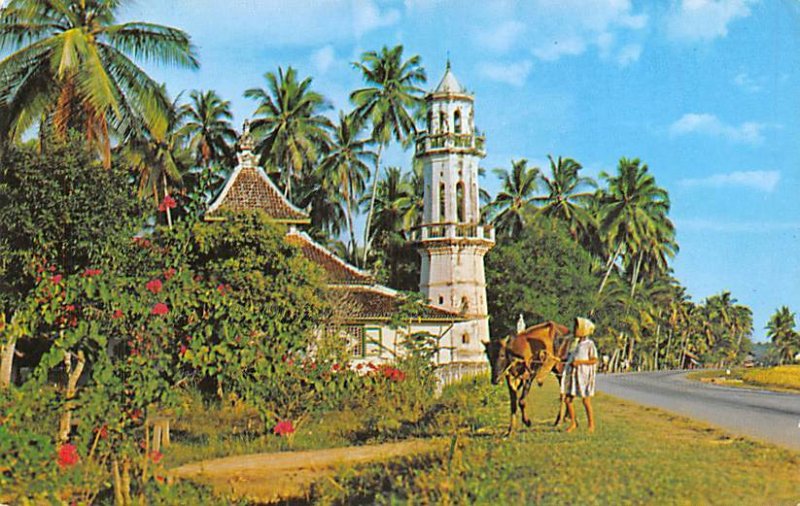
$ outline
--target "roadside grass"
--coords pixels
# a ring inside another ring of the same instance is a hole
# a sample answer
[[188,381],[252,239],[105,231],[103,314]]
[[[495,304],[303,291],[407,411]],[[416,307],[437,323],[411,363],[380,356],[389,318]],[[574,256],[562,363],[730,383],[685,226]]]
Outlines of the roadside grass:
[[694,372],[687,375],[689,379],[712,382],[734,387],[755,388],[786,392],[800,392],[800,365],[787,365],[764,368],[751,368],[747,369],[741,368],[731,369],[731,375],[726,374],[726,370],[715,370]]
[[652,408],[643,407],[600,394],[595,399],[599,427],[593,436],[585,432],[585,419],[580,404],[579,431],[572,435],[550,426],[558,409],[557,386],[553,380],[531,393],[529,411],[534,423],[532,428],[522,428],[508,440],[502,438],[508,419],[507,397],[504,387],[492,387],[484,376],[446,390],[440,402],[420,424],[419,431],[434,435],[449,435],[454,443],[451,451],[361,468],[344,469],[333,478],[316,483],[309,498],[311,503],[328,504],[372,503],[461,504],[797,504],[800,499],[800,453],[728,435],[712,427]]

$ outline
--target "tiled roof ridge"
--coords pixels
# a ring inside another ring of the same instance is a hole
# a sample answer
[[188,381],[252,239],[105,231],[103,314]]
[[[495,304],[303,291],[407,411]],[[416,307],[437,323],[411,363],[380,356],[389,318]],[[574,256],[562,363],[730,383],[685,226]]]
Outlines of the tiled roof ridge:
[[293,227],[287,234],[288,235],[299,237],[311,246],[322,252],[325,255],[356,276],[366,278],[370,280],[370,282],[374,282],[374,276],[370,273],[353,266],[344,260],[324,246],[313,240],[309,234]]

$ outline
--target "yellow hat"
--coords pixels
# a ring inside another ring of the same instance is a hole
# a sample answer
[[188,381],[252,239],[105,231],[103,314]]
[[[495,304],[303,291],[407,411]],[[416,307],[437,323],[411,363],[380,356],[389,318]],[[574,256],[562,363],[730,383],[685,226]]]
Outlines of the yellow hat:
[[594,332],[595,326],[593,322],[588,319],[580,317],[576,317],[575,322],[574,329],[574,333],[576,337],[585,337],[590,335]]

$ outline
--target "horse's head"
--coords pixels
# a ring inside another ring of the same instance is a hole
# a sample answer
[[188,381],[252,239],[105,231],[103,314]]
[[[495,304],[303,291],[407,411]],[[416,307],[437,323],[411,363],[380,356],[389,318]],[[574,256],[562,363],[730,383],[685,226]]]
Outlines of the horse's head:
[[491,381],[493,385],[498,384],[502,378],[504,372],[508,365],[508,357],[506,351],[506,347],[509,338],[507,337],[500,340],[494,340],[487,342],[482,342],[491,367]]

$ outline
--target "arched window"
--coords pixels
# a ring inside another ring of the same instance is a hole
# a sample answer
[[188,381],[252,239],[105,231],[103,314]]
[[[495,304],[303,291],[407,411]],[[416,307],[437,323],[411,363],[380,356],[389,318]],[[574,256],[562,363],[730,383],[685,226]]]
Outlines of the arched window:
[[434,114],[433,116],[433,111],[429,111],[427,117],[427,129],[429,134],[433,133],[433,120]]
[[439,132],[442,133],[446,133],[448,129],[446,113],[444,111],[440,111],[439,114]]
[[464,193],[464,184],[462,181],[458,181],[456,188],[457,208],[457,222],[462,223],[466,221],[466,211]]
[[445,203],[445,184],[441,182],[439,189],[439,211],[438,222],[445,222],[445,214],[446,208]]
[[462,132],[462,121],[461,114],[460,110],[456,110],[454,114],[454,133],[459,134]]
[[469,344],[470,340],[470,336],[468,333],[464,333],[462,336],[462,344]]
[[462,297],[461,302],[461,310],[462,314],[466,314],[468,313],[470,308],[468,307],[470,306],[468,297],[466,295]]

